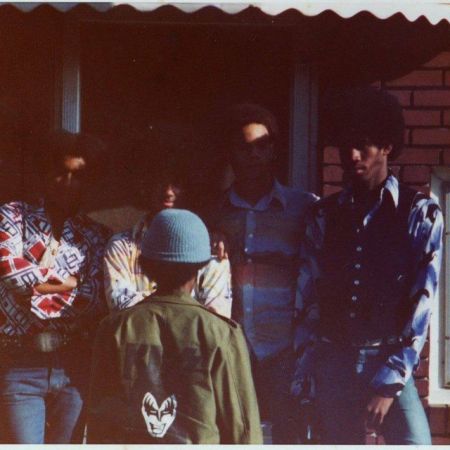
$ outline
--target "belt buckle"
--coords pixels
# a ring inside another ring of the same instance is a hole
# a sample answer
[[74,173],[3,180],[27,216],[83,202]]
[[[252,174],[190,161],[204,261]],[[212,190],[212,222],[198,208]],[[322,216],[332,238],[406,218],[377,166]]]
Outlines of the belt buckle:
[[49,330],[38,333],[32,336],[31,341],[31,346],[33,350],[44,353],[49,353],[55,351],[64,345],[64,339],[62,335],[58,332],[53,330]]

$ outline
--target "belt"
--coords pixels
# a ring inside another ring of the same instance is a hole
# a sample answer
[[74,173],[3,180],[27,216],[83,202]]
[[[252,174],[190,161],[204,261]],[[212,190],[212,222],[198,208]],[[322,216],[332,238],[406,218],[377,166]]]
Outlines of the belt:
[[331,339],[323,336],[320,338],[320,342],[332,344],[336,344],[345,346],[356,347],[373,347],[390,346],[407,345],[408,340],[402,336],[390,336],[382,338],[360,341],[352,341],[336,339]]
[[31,335],[15,335],[17,336],[0,335],[0,349],[7,351],[22,349],[30,350],[35,352],[48,353],[56,351],[67,346],[75,341],[86,340],[88,339],[88,333],[84,332],[66,333],[54,330],[47,330]]

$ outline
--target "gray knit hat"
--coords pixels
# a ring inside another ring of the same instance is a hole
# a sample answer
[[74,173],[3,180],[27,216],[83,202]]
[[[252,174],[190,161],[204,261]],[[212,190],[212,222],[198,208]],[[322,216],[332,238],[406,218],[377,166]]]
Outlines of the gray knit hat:
[[142,243],[142,256],[148,259],[159,261],[179,263],[200,263],[207,262],[211,258],[209,234],[205,225],[199,217],[190,211],[178,209],[169,208],[163,210],[156,215],[144,236]]

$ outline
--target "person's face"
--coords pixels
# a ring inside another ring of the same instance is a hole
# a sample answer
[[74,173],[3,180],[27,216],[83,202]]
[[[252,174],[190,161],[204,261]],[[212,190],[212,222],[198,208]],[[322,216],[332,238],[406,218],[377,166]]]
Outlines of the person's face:
[[182,196],[182,192],[181,188],[173,184],[160,185],[153,193],[152,200],[152,208],[156,211],[160,211],[167,208],[175,208],[180,207]]
[[365,140],[365,142],[356,143],[344,145],[340,149],[340,156],[342,165],[345,173],[353,182],[369,183],[380,179],[387,170],[388,155],[393,146],[380,147]]
[[241,128],[241,133],[232,140],[231,159],[231,163],[237,179],[249,179],[257,178],[261,175],[267,173],[271,173],[272,169],[272,163],[274,159],[274,149],[273,142],[265,125],[257,123],[251,123]]
[[86,168],[86,162],[84,158],[79,156],[65,156],[60,162],[56,163],[54,168],[46,177],[46,200],[56,206],[61,210],[71,214],[75,213],[78,209],[81,201],[83,190],[85,186]]

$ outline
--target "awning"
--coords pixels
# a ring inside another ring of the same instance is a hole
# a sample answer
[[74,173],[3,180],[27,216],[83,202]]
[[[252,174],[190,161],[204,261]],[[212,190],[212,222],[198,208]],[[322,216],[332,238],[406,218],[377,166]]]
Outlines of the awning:
[[[121,5],[128,5],[139,11],[152,11],[163,6],[173,6],[186,13],[192,13],[209,6],[219,9],[228,14],[237,14],[248,8],[257,8],[267,15],[276,16],[288,10],[296,10],[306,16],[315,16],[327,11],[331,11],[343,18],[350,18],[361,12],[368,12],[380,19],[386,19],[396,14],[402,14],[410,21],[415,21],[421,17],[425,17],[433,26],[443,20],[450,22],[450,0],[269,0],[250,2],[242,0],[234,0],[222,2],[203,2],[187,0],[170,1],[166,0],[152,0],[154,1],[130,2],[87,2],[91,7],[100,12],[104,12]],[[19,2],[11,4],[20,10],[25,12],[30,11],[43,4],[42,2]],[[79,3],[67,2],[51,2],[52,6],[61,12],[65,12],[79,5]]]

